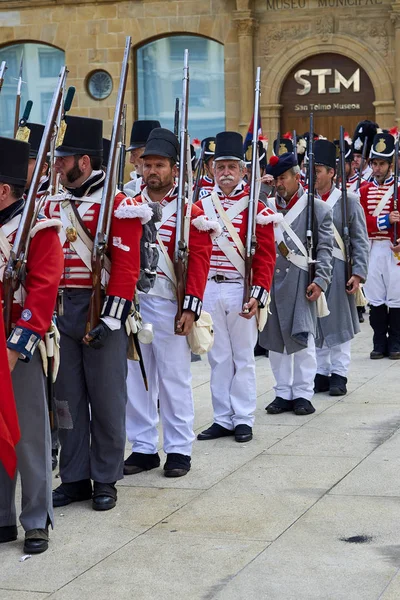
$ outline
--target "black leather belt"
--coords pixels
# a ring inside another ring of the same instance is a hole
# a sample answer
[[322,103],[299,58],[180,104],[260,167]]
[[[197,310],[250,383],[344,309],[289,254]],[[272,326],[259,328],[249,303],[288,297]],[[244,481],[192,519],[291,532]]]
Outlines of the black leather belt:
[[243,280],[240,278],[235,279],[229,278],[223,275],[218,274],[213,276],[210,279],[218,283],[225,282],[235,283],[239,283]]

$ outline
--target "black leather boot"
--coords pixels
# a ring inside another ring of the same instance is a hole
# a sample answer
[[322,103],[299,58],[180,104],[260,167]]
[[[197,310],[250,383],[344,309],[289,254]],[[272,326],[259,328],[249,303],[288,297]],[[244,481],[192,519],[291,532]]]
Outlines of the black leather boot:
[[400,308],[389,308],[389,334],[388,343],[389,359],[396,360],[400,359]]
[[370,306],[370,324],[374,332],[373,337],[373,349],[370,355],[370,359],[381,359],[388,355],[388,343],[389,315],[387,305],[383,304],[379,306]]

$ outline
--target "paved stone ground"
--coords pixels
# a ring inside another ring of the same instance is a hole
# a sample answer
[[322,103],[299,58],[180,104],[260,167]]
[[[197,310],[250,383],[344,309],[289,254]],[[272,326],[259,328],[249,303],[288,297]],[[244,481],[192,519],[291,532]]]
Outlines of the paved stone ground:
[[[398,600],[400,596],[400,385],[400,364],[387,360],[369,361],[371,330],[366,322],[353,347],[353,360],[348,395],[341,400],[322,393],[315,398],[316,413],[308,417],[266,415],[264,407],[273,397],[273,380],[267,358],[257,358],[258,388],[258,405],[253,442],[238,445],[231,438],[195,443],[192,472],[178,481],[164,478],[160,469],[127,478],[119,484],[119,499],[117,508],[104,514],[93,512],[88,501],[56,510],[56,530],[52,532],[50,549],[45,553],[21,563],[23,531],[19,540],[0,547],[0,600],[88,600],[156,600],[243,600]],[[202,430],[212,419],[209,389],[209,366],[205,360],[192,364],[196,409],[196,431]]]

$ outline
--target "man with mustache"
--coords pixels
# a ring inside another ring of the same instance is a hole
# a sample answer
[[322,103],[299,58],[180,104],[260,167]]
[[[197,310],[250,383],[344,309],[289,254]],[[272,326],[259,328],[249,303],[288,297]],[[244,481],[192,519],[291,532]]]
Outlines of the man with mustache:
[[256,234],[257,244],[252,266],[253,275],[250,297],[247,305],[243,306],[244,268],[243,255],[247,232],[249,189],[244,179],[246,168],[243,158],[243,140],[241,134],[234,132],[222,132],[217,134],[214,161],[215,186],[212,193],[197,203],[210,219],[217,219],[223,230],[223,234],[214,240],[210,267],[204,301],[205,310],[211,314],[214,323],[215,341],[207,356],[211,366],[211,391],[214,414],[213,425],[198,435],[198,440],[208,440],[233,435],[236,442],[248,442],[253,436],[254,412],[256,408],[256,388],[254,347],[257,341],[257,312],[266,306],[272,279],[275,260],[275,253],[272,222],[276,216],[257,199],[256,204],[257,219]]
[[279,219],[275,230],[277,260],[271,293],[272,300],[267,324],[260,336],[260,344],[269,350],[270,363],[276,381],[275,390],[276,398],[265,408],[269,414],[277,414],[287,411],[292,411],[297,415],[306,415],[315,412],[311,400],[313,396],[314,380],[317,368],[315,346],[315,339],[317,331],[317,310],[316,301],[326,289],[331,279],[333,242],[332,209],[319,199],[314,200],[315,217],[314,222],[315,274],[312,283],[308,286],[308,264],[306,248],[307,212],[307,195],[300,183],[300,169],[293,153],[285,153],[278,157],[272,157],[267,167],[267,172],[274,177],[276,192],[275,199],[269,199],[269,205],[275,212]]

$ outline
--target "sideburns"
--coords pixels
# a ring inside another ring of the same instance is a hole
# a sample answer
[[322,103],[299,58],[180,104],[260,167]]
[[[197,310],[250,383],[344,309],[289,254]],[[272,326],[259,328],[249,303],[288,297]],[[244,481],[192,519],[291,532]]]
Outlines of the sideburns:
[[79,164],[79,157],[75,156],[74,157],[74,164],[72,168],[66,173],[66,177],[69,183],[73,183],[83,175],[83,171],[80,169]]

